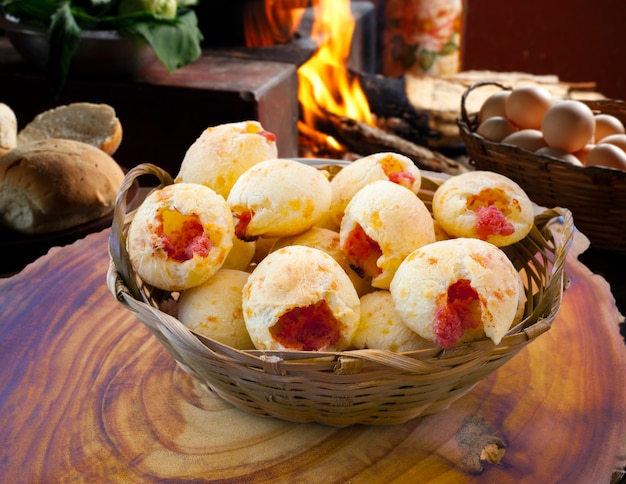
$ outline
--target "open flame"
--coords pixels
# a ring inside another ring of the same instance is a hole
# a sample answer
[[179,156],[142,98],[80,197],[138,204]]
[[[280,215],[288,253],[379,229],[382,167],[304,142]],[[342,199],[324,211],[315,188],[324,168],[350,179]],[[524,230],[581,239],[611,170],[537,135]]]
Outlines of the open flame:
[[329,112],[374,125],[368,101],[357,78],[349,75],[348,66],[355,21],[352,15],[349,0],[318,0],[315,9],[315,17],[312,29],[312,37],[319,47],[316,53],[298,69],[299,85],[298,97],[301,105],[303,123],[310,127],[315,127],[317,120],[325,117],[324,113]]
[[304,14],[305,9],[309,4],[311,0],[266,0],[262,1],[254,0],[245,3],[243,15],[245,42],[247,47],[265,47],[287,42],[291,40]]

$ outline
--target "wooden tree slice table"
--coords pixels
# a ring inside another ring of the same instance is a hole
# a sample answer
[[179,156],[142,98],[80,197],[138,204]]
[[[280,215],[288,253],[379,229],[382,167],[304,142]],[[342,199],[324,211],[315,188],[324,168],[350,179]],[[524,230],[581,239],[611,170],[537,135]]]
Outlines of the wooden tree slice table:
[[225,403],[181,370],[143,325],[119,305],[106,287],[108,229],[61,248],[55,248],[17,275],[0,281],[0,474],[3,482],[170,482],[177,481],[245,483],[270,482],[329,483],[478,482],[501,483],[602,483],[623,472],[626,461],[626,348],[619,332],[620,317],[607,284],[571,255],[566,266],[571,283],[553,327],[444,412],[394,426],[357,426],[340,429],[317,424],[297,424],[250,415]]

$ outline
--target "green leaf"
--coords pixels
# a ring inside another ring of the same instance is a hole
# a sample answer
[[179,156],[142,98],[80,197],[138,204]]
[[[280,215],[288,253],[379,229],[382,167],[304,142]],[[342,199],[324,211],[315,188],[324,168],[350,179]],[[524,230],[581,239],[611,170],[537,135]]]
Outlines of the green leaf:
[[437,54],[438,53],[426,50],[422,50],[419,56],[419,65],[422,72],[428,72],[432,67],[437,58]]
[[81,34],[81,30],[74,18],[68,4],[63,4],[52,16],[49,31],[49,46],[48,73],[52,86],[54,94],[58,95],[64,87],[67,77],[72,58],[75,53],[79,43]]
[[[65,84],[72,59],[78,47],[82,31],[93,30],[117,30],[122,36],[143,38],[153,49],[160,60],[169,72],[195,61],[201,54],[201,42],[203,37],[198,27],[198,21],[194,11],[181,5],[194,4],[196,0],[179,0],[176,18],[164,18],[148,11],[120,15],[118,11],[119,0],[0,0],[1,13],[17,18],[21,24],[36,26],[47,29],[49,36],[49,60],[48,73],[56,96],[60,93]],[[162,0],[150,0],[156,2]]]
[[201,49],[200,44],[203,37],[198,27],[197,18],[194,11],[188,10],[180,13],[175,23],[158,22],[141,22],[128,27],[128,31],[136,33],[145,39],[151,46],[159,59],[170,73],[177,69],[194,61],[201,56]]
[[451,41],[449,42],[448,42],[443,46],[439,52],[439,55],[442,56],[450,55],[458,51],[459,50],[457,44]]

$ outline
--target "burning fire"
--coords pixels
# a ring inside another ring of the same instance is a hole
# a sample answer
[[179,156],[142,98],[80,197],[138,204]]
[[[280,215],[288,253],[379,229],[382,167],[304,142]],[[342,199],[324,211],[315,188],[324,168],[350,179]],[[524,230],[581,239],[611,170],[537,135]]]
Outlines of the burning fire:
[[299,83],[298,97],[301,104],[303,121],[309,127],[315,127],[317,120],[324,119],[324,111],[374,125],[368,102],[356,77],[351,78],[347,68],[355,22],[351,12],[350,0],[318,0],[315,10],[315,18],[312,29],[312,37],[319,47],[316,53],[298,69]]
[[270,0],[260,1],[245,2],[243,14],[245,42],[247,47],[264,47],[287,42],[291,39],[301,20],[305,9],[309,5],[309,0]]

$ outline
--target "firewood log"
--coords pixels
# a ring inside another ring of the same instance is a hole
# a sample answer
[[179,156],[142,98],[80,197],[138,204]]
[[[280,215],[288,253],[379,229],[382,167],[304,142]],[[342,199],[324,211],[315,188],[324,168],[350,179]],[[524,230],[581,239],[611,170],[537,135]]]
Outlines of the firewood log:
[[440,153],[414,143],[403,138],[363,122],[326,112],[327,127],[323,130],[331,135],[354,152],[364,156],[377,152],[390,151],[402,154],[413,160],[418,168],[455,175],[469,170],[466,166]]

